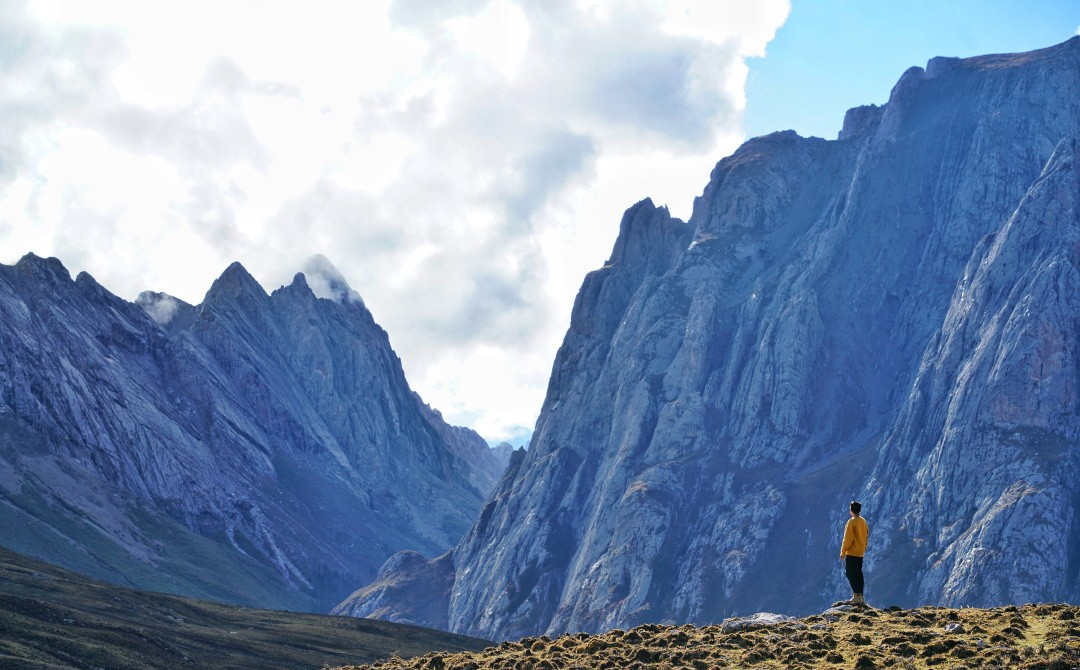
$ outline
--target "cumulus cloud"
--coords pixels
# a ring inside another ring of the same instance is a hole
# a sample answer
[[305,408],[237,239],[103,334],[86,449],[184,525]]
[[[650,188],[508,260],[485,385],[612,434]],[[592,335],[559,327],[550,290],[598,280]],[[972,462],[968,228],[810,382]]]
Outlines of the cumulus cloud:
[[485,0],[446,0],[442,2],[431,2],[427,0],[394,0],[390,3],[389,16],[395,25],[410,27],[425,27],[436,25],[464,14],[472,14],[483,8],[486,4]]
[[263,171],[271,160],[268,148],[258,139],[243,107],[242,96],[248,94],[291,97],[296,95],[295,87],[269,82],[253,83],[235,62],[227,58],[220,58],[209,64],[203,80],[191,98],[178,104],[155,107],[126,103],[118,99],[97,103],[87,114],[87,124],[118,146],[140,155],[159,155],[186,171],[227,170],[242,162]]
[[723,91],[734,66],[737,43],[731,38],[719,43],[660,30],[664,16],[656,12],[625,7],[602,20],[566,3],[535,3],[530,12],[536,38],[530,48],[524,84],[537,96],[552,96],[560,113],[601,140],[636,148],[644,144],[691,152],[712,144],[717,133],[735,121],[735,103]]
[[110,71],[127,53],[119,31],[79,26],[52,27],[39,24],[26,15],[26,1],[0,4],[0,97],[0,112],[4,121],[4,131],[0,136],[0,184],[9,185],[25,170],[39,160],[47,149],[45,138],[33,131],[47,126],[80,109],[92,99],[104,84]]
[[787,0],[721,4],[705,0],[497,0],[314,2],[301,7],[194,1],[175,7],[119,0],[106,8],[61,2],[5,4],[0,11],[0,111],[6,121],[0,151],[0,241],[13,260],[27,251],[58,255],[74,270],[85,269],[122,296],[157,287],[195,303],[226,265],[238,259],[271,290],[303,269],[314,291],[326,298],[363,299],[389,333],[414,387],[450,420],[472,425],[493,441],[528,434],[539,408],[554,354],[583,274],[607,258],[624,208],[648,194],[683,214],[704,185],[711,165],[739,142],[746,56],[759,55],[788,14]]

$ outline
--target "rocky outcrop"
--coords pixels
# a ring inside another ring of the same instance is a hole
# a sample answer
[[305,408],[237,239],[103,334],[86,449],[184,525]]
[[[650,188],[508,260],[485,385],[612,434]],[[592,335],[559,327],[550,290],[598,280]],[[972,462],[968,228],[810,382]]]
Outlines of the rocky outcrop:
[[645,622],[710,623],[760,610],[805,615],[846,592],[836,555],[849,500],[864,497],[871,528],[867,592],[879,602],[994,605],[1017,600],[1068,600],[1077,598],[1077,517],[1075,236],[1077,187],[1070,158],[1080,125],[1080,37],[1032,53],[935,60],[904,73],[885,105],[852,110],[837,141],[800,137],[789,131],[753,139],[717,165],[687,224],[644,201],[627,212],[610,262],[585,278],[530,448],[512,464],[471,529],[452,552],[453,580],[447,604],[449,629],[489,638],[624,628]]
[[449,426],[411,391],[387,337],[357,295],[336,279],[329,299],[316,297],[303,274],[269,296],[239,263],[228,267],[198,307],[149,291],[132,304],[112,295],[84,272],[73,281],[60,261],[28,255],[14,266],[0,266],[0,516],[5,546],[123,584],[254,605],[326,611],[359,583],[370,580],[385,559],[403,548],[440,554],[462,536],[506,464],[474,432]]
[[444,630],[448,627],[447,615],[450,590],[453,584],[453,566],[449,552],[433,560],[426,559],[422,554],[412,551],[402,551],[390,558],[383,566],[372,584],[357,591],[330,612],[335,615],[380,619]]

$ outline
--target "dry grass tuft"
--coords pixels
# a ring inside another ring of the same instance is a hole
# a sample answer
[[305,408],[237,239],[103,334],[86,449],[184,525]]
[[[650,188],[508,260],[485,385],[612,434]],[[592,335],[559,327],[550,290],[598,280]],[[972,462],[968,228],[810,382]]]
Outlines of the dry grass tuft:
[[395,659],[367,666],[351,666],[350,670],[635,670],[711,670],[721,668],[827,669],[836,668],[863,670],[982,669],[1063,670],[1080,668],[1080,608],[1071,605],[1040,604],[990,609],[954,609],[927,607],[910,610],[879,610],[867,607],[834,609],[804,619],[724,633],[719,624],[706,627],[646,625],[627,631],[616,630],[600,635],[568,635],[553,640],[545,636],[504,643],[479,652],[430,654],[407,660]]

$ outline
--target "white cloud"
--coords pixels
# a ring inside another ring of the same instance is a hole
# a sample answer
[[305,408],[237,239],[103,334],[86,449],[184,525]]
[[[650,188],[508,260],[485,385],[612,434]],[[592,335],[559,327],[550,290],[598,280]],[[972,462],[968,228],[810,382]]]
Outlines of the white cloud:
[[579,1],[495,0],[251,3],[194,1],[173,6],[121,0],[107,4],[45,0],[0,8],[0,43],[10,46],[0,52],[0,185],[0,245],[10,263],[27,251],[60,256],[73,271],[88,270],[113,291],[130,298],[150,287],[195,303],[227,264],[238,259],[269,288],[288,282],[313,254],[328,255],[386,328],[416,390],[451,420],[474,426],[489,438],[519,437],[531,429],[582,276],[608,256],[623,209],[647,194],[685,216],[715,162],[738,144],[747,56],[760,55],[789,11],[787,0],[753,3],[670,0]]
[[146,311],[149,316],[157,323],[162,326],[168,325],[175,316],[179,308],[179,302],[171,296],[164,294],[147,291],[140,294],[135,302]]
[[363,301],[360,295],[349,286],[345,278],[326,256],[320,254],[312,257],[305,265],[303,270],[308,286],[317,297],[332,300],[339,303],[355,302],[364,305]]
[[459,48],[465,53],[476,56],[498,70],[505,77],[511,78],[515,76],[527,51],[530,29],[526,15],[520,6],[508,0],[492,0],[475,14],[458,17],[446,22],[446,26]]

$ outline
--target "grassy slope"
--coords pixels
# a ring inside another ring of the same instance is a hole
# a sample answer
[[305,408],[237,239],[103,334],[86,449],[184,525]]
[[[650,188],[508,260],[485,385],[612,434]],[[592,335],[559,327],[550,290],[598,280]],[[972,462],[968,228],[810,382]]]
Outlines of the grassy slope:
[[250,605],[258,604],[275,608],[309,611],[315,609],[311,599],[289,589],[279,577],[264,566],[235,552],[229,552],[223,545],[198,535],[173,520],[135,509],[131,512],[142,538],[157,550],[152,562],[139,559],[88,522],[81,522],[73,509],[66,510],[31,490],[18,494],[9,494],[0,489],[0,528],[4,529],[0,542],[5,547],[27,555],[41,557],[69,569],[118,585]]
[[808,669],[812,668],[870,670],[889,667],[898,670],[1000,668],[1035,670],[1067,670],[1080,668],[1080,608],[1067,605],[1030,605],[991,609],[950,609],[927,607],[903,611],[885,611],[865,608],[755,628],[725,632],[723,626],[683,627],[644,625],[629,631],[618,630],[599,635],[530,638],[471,653],[437,653],[409,660],[394,659],[369,667],[384,670],[458,670],[661,669],[710,670],[714,668]]
[[[9,413],[0,413],[0,542],[2,546],[117,585],[246,605],[305,611],[322,611],[310,597],[289,587],[275,571],[235,551],[228,542],[205,538],[165,515],[102,495],[94,483],[97,477],[76,462],[51,455],[45,439]],[[113,516],[131,533],[124,543],[100,528],[101,518]],[[86,512],[97,508],[97,516]]]
[[126,668],[285,668],[296,669],[371,662],[396,654],[407,657],[439,650],[480,650],[488,644],[484,641],[432,630],[377,621],[242,608],[110,586],[0,548],[0,667],[13,669]]

